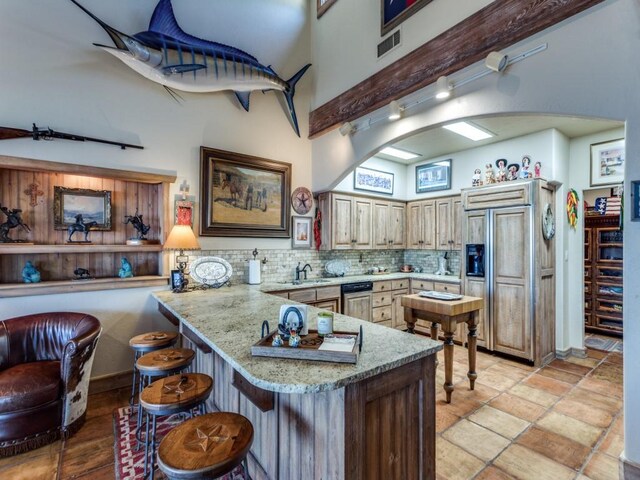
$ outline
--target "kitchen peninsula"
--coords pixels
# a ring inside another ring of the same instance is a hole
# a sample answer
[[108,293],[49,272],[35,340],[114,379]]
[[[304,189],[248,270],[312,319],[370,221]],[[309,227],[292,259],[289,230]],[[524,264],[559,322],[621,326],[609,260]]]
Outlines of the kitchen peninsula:
[[[239,412],[251,421],[256,432],[248,460],[251,478],[255,480],[314,478],[332,479],[403,478],[435,479],[435,353],[442,348],[441,343],[342,315],[336,314],[334,329],[356,331],[362,326],[364,340],[358,363],[354,365],[252,357],[249,349],[260,337],[261,323],[267,319],[275,327],[281,305],[288,303],[285,299],[262,292],[259,286],[238,285],[233,287],[177,294],[166,291],[154,293],[162,313],[180,328],[185,345],[197,350],[196,370],[214,376],[214,392],[209,403],[210,410]],[[315,328],[317,308],[309,307],[310,328]]]

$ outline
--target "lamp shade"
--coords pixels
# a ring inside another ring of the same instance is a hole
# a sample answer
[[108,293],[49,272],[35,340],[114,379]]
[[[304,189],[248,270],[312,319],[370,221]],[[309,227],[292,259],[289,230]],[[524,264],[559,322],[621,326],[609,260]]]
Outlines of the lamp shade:
[[164,250],[200,250],[200,246],[196,237],[192,229],[189,225],[174,225],[164,245]]

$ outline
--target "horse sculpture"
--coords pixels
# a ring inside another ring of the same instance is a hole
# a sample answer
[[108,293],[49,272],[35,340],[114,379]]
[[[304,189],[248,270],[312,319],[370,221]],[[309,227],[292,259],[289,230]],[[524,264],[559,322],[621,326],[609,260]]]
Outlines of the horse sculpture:
[[222,182],[221,189],[223,190],[228,187],[231,195],[231,199],[235,206],[239,200],[241,200],[243,196],[243,188],[238,182],[236,178],[234,178],[230,181],[226,178]]
[[143,222],[143,215],[140,214],[139,215],[137,209],[135,215],[131,216],[132,215],[126,215],[124,225],[131,223],[137,232],[137,238],[140,240],[146,240],[146,235],[150,229],[150,225],[145,225]]
[[84,242],[89,242],[88,237],[91,228],[97,225],[97,222],[95,221],[84,223],[82,214],[75,215],[76,223],[68,226],[68,243],[77,243],[72,240],[72,237],[75,232],[80,232],[84,233]]

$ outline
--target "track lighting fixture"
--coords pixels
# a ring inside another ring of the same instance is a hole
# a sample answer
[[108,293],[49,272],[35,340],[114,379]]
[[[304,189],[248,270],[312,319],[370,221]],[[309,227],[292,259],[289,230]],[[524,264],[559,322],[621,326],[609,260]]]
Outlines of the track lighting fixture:
[[486,67],[493,71],[497,72],[501,72],[507,67],[508,63],[508,55],[501,53],[503,52],[495,51],[488,54],[485,60]]
[[402,109],[397,101],[394,100],[390,102],[389,107],[390,112],[389,113],[388,119],[391,120],[396,120],[401,118],[401,113]]
[[445,76],[440,76],[436,83],[436,95],[435,95],[437,99],[444,99],[449,97],[452,86],[447,77]]
[[342,136],[346,136],[351,134],[352,133],[356,130],[356,128],[352,123],[348,121],[344,123],[339,127],[339,131]]

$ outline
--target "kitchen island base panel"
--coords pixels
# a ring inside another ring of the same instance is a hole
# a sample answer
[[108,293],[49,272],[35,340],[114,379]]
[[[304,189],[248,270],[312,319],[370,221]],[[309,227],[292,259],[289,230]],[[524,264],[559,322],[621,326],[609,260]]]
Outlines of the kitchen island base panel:
[[435,354],[343,388],[311,394],[291,394],[268,392],[275,394],[274,409],[264,412],[247,397],[233,386],[234,378],[240,375],[214,351],[211,358],[215,377],[214,410],[237,412],[247,417],[254,426],[255,435],[248,462],[251,479],[291,480],[305,478],[364,480],[386,479],[435,479]]

